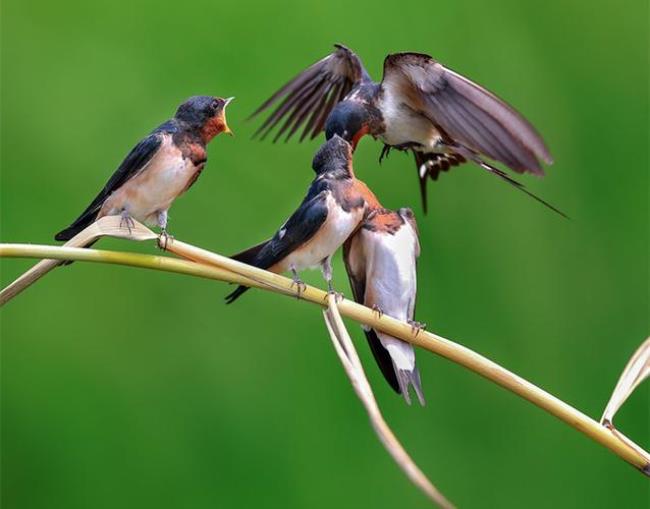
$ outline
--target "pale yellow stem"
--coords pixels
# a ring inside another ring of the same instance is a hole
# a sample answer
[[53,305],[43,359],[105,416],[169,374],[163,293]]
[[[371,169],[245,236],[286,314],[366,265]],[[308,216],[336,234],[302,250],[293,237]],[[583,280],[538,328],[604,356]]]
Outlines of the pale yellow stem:
[[420,469],[401,444],[383,417],[353,343],[339,313],[335,296],[331,294],[328,297],[328,308],[323,311],[326,326],[336,352],[355,391],[365,408],[373,428],[384,446],[397,464],[412,482],[431,500],[444,509],[454,509],[453,505],[433,484]]
[[[586,415],[531,383],[471,350],[442,337],[426,331],[414,332],[409,324],[396,320],[385,315],[379,316],[370,309],[346,299],[337,305],[342,315],[438,354],[479,374],[545,410],[605,447],[646,474],[650,476],[650,455],[619,432],[614,433]],[[246,265],[208,251],[177,241],[171,241],[167,250],[202,263],[194,263],[166,257],[63,247],[11,244],[0,244],[0,257],[18,257],[49,258],[63,260],[81,260],[134,266],[181,273],[258,287],[289,295],[297,295],[293,282],[288,278]],[[305,300],[326,307],[327,293],[308,285],[300,296]],[[222,269],[217,270],[204,264],[214,265]]]

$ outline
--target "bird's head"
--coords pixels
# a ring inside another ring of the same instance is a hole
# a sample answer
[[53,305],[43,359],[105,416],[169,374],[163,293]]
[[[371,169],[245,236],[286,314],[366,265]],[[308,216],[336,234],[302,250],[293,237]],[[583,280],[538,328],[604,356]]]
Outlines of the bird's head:
[[179,106],[174,117],[185,124],[191,129],[196,130],[206,143],[221,132],[232,135],[232,131],[228,127],[226,120],[225,110],[227,106],[235,97],[224,99],[219,97],[207,96],[193,96]]
[[327,173],[339,173],[347,175],[351,174],[352,148],[350,144],[340,136],[335,134],[322,145],[314,156],[312,164],[313,170],[319,175]]
[[369,114],[367,105],[363,102],[352,100],[347,100],[337,104],[328,117],[325,127],[325,131],[326,139],[330,139],[336,134],[351,144],[353,150],[355,149],[358,142],[363,136],[369,132]]

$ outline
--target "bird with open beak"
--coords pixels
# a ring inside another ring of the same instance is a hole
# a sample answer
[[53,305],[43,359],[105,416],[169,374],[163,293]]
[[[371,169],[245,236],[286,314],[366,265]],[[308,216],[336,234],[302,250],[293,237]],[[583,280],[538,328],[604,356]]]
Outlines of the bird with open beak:
[[[312,167],[316,174],[305,197],[299,207],[279,229],[272,238],[234,256],[235,260],[277,273],[290,271],[299,292],[304,286],[297,271],[320,266],[330,292],[333,292],[331,257],[352,233],[358,228],[368,209],[378,206],[377,199],[364,183],[356,179],[352,165],[352,148],[348,142],[335,135],[322,145],[313,159]],[[230,304],[250,288],[241,285],[225,299]]]
[[208,96],[194,96],[179,106],[173,118],[160,125],[134,147],[93,201],[70,226],[55,235],[55,240],[68,240],[98,219],[110,215],[121,215],[125,226],[132,227],[133,219],[161,228],[161,235],[166,237],[168,211],[175,199],[192,186],[199,176],[207,161],[206,145],[220,133],[232,134],[226,122],[225,109],[234,98],[223,98]]
[[517,173],[529,172],[540,176],[544,174],[542,163],[552,164],[552,157],[539,133],[521,114],[494,94],[425,54],[411,52],[390,54],[384,59],[382,82],[374,82],[355,53],[344,46],[336,44],[335,51],[303,71],[276,92],[254,112],[254,116],[279,103],[256,132],[263,138],[284,120],[275,137],[275,141],[285,134],[287,140],[304,125],[300,140],[308,136],[313,138],[324,130],[327,138],[337,134],[351,143],[354,149],[362,136],[369,135],[384,143],[379,161],[393,149],[412,152],[415,160],[423,208],[427,209],[426,186],[428,179],[437,180],[440,173],[469,161],[488,171],[562,215],[559,210],[533,194],[488,160],[500,162]]
[[[416,294],[416,261],[420,252],[417,227],[413,213],[408,207],[393,211],[379,207],[370,212],[357,232],[344,243],[343,255],[354,298],[357,302],[373,309],[380,315],[384,314],[396,319],[409,322],[416,331],[424,326],[414,321]],[[409,386],[413,387],[421,406],[424,402],[419,372],[415,364],[415,352],[412,345],[375,329],[363,327],[374,357],[390,386],[410,404]]]

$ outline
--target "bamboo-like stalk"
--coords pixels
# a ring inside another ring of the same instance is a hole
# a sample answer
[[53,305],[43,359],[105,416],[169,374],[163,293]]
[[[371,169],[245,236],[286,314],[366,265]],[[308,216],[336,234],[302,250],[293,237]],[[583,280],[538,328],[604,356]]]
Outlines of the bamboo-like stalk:
[[[67,247],[82,247],[90,245],[102,237],[108,236],[140,241],[157,239],[157,235],[140,223],[136,223],[132,228],[128,229],[120,226],[122,219],[118,216],[107,216],[95,222],[63,245]],[[44,259],[23,274],[0,292],[0,307],[55,268],[61,264],[60,260]]]
[[[650,455],[619,432],[615,434],[578,410],[517,375],[473,351],[438,335],[425,331],[415,333],[409,323],[401,322],[385,315],[379,316],[370,309],[349,300],[345,299],[337,305],[342,315],[442,356],[474,372],[520,396],[558,418],[605,447],[650,477]],[[173,239],[168,246],[169,251],[201,263],[172,259],[168,257],[86,249],[25,244],[0,244],[0,257],[22,257],[88,261],[126,265],[178,273],[247,285],[296,296],[296,289],[290,279],[247,265]],[[300,295],[304,300],[326,307],[327,293],[308,285]]]
[[336,296],[331,294],[328,298],[328,308],[323,311],[326,326],[336,352],[352,384],[353,388],[366,410],[373,428],[386,449],[409,479],[431,500],[444,509],[454,509],[453,505],[431,482],[408,454],[384,419],[367,378],[355,347],[339,313]]

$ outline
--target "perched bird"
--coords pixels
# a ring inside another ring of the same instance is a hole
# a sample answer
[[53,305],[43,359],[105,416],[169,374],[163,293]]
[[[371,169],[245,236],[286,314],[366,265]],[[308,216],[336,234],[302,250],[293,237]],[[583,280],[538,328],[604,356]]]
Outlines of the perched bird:
[[[416,261],[420,251],[417,227],[413,212],[406,207],[395,211],[378,208],[370,212],[357,232],[345,242],[343,251],[345,264],[354,297],[357,302],[374,309],[379,313],[410,323],[415,330],[422,328],[421,324],[413,321],[416,297]],[[384,376],[393,389],[410,404],[409,385],[413,387],[420,403],[424,404],[419,372],[415,364],[415,353],[412,345],[385,333],[363,327],[372,352]]]
[[180,105],[172,119],[163,123],[135,146],[127,156],[94,200],[70,226],[55,235],[56,240],[68,240],[101,217],[109,215],[122,215],[124,224],[131,229],[133,219],[162,228],[162,234],[166,235],[168,211],[174,200],[191,186],[197,180],[207,161],[206,144],[219,133],[232,134],[226,122],[225,109],[233,98],[224,99],[210,96],[195,96]]
[[[302,203],[271,239],[231,257],[238,261],[277,273],[290,271],[299,291],[304,285],[298,274],[299,270],[320,266],[327,282],[329,291],[333,292],[331,260],[333,254],[358,227],[365,215],[368,208],[377,206],[377,199],[364,183],[356,179],[352,165],[352,152],[350,144],[335,134],[320,147],[313,160],[312,167],[316,174]],[[250,288],[241,285],[225,299],[230,304]]]
[[537,131],[524,117],[495,95],[426,55],[417,53],[395,53],[385,57],[382,82],[374,82],[355,53],[344,46],[336,44],[335,51],[303,71],[276,92],[251,115],[256,116],[281,100],[277,107],[262,124],[255,134],[264,138],[284,119],[273,141],[277,141],[285,132],[287,141],[304,125],[300,140],[309,135],[313,138],[325,129],[327,139],[337,134],[351,143],[354,149],[364,134],[384,142],[379,161],[393,149],[412,152],[415,160],[423,207],[427,209],[426,183],[428,178],[436,180],[440,173],[469,160],[499,177],[560,214],[564,214],[540,198],[531,193],[501,170],[486,161],[484,157],[500,162],[518,173],[529,172],[540,176],[544,174],[540,160],[551,165],[552,157]]

